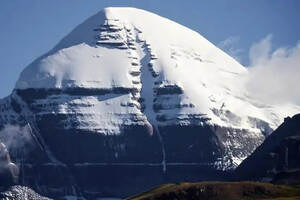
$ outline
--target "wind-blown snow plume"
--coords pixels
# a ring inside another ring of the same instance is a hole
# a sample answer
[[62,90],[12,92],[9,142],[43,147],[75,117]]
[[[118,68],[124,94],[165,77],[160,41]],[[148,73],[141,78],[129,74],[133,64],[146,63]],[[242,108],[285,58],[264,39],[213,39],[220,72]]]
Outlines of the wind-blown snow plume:
[[241,55],[243,52],[244,51],[240,48],[237,48],[237,44],[239,43],[240,39],[238,36],[231,36],[227,38],[219,43],[217,46],[223,50],[238,61],[241,61]]
[[300,106],[300,89],[299,85],[300,79],[300,42],[295,47],[289,48],[279,48],[272,52],[272,37],[273,36],[269,35],[263,39],[259,42],[254,44],[250,49],[249,55],[250,59],[249,76],[246,85],[250,93],[250,95],[260,99],[266,102],[279,103],[295,103]]
[[29,131],[27,126],[23,127],[11,125],[6,125],[2,131],[0,131],[0,140],[5,144],[8,149],[13,151],[15,150],[19,150],[23,149],[27,151],[31,148],[30,147],[33,143],[32,138],[30,133],[30,129]]

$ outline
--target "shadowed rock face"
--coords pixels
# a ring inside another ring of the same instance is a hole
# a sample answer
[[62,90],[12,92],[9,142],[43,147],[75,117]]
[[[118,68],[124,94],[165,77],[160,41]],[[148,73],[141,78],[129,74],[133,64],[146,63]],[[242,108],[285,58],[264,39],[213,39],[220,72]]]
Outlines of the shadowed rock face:
[[[66,90],[52,89],[48,90],[42,89],[37,89],[17,90],[16,95],[23,100],[28,108],[32,113],[32,117],[22,118],[18,118],[25,124],[29,123],[36,128],[51,150],[58,159],[67,164],[86,163],[116,163],[120,162],[143,163],[161,163],[163,158],[162,146],[165,146],[166,160],[171,163],[191,163],[209,166],[214,169],[219,170],[232,169],[237,164],[232,162],[228,157],[234,157],[238,158],[245,157],[259,144],[263,141],[264,137],[261,134],[254,138],[248,130],[223,127],[208,124],[209,119],[204,115],[196,115],[190,114],[188,119],[191,124],[173,124],[159,125],[154,128],[140,116],[136,114],[132,114],[129,119],[136,123],[126,125],[126,123],[122,124],[120,134],[111,134],[97,133],[97,129],[83,129],[79,127],[85,123],[89,123],[89,118],[93,119],[92,113],[80,113],[79,109],[87,107],[91,107],[96,105],[75,104],[68,101],[64,102],[58,102],[55,100],[61,96],[68,95],[72,98],[79,99],[91,96],[102,96],[108,94],[118,94],[122,95],[135,92],[125,88],[116,88],[112,90],[90,89],[77,88],[79,89]],[[75,111],[66,113],[56,112],[59,107],[67,104],[69,110]],[[157,115],[157,121],[164,121],[163,116]],[[157,112],[164,109],[162,106]],[[162,91],[168,92],[168,88]],[[18,107],[22,106],[15,103]],[[45,103],[36,103],[42,101]],[[161,134],[159,137],[158,130]],[[171,119],[164,119],[168,121]]]
[[300,183],[300,169],[298,168],[299,169],[289,170],[283,171],[276,174],[274,177],[272,181],[273,184],[278,184],[285,185],[283,184],[295,185],[299,185]]
[[[264,178],[271,179],[279,172],[283,172],[286,171],[286,176],[290,170],[299,169],[300,167],[300,114],[285,119],[284,123],[269,136],[263,143],[263,144],[256,149],[253,154],[243,161],[240,166],[236,170],[237,175],[241,179],[254,179],[259,180]],[[284,177],[283,173],[278,177]],[[281,182],[285,182],[282,179]]]
[[[71,91],[34,89],[16,91],[14,98],[19,100],[14,102],[15,112],[20,106],[19,123],[30,127],[33,140],[32,149],[25,159],[21,173],[22,184],[32,187],[36,191],[43,195],[55,198],[67,195],[82,195],[93,199],[100,196],[114,196],[125,197],[164,183],[188,181],[213,180],[227,180],[231,178],[231,170],[226,171],[236,164],[227,160],[228,152],[234,157],[244,157],[258,145],[264,138],[251,138],[251,134],[245,130],[209,125],[205,116],[189,115],[191,121],[201,121],[203,125],[181,125],[177,124],[153,127],[150,123],[144,123],[132,125],[123,125],[120,134],[108,134],[98,133],[94,130],[84,130],[79,128],[82,116],[89,120],[89,114],[80,112],[68,113],[46,112],[50,107],[54,111],[63,104],[54,104],[56,98],[66,95],[77,99],[95,96],[100,97],[109,93],[122,94],[132,93],[133,91],[122,88],[113,90],[75,89]],[[69,109],[79,109],[90,105],[79,105],[68,102]],[[33,116],[24,116],[24,106],[28,108]],[[14,152],[12,155],[14,160],[19,160],[21,156]],[[144,120],[138,116],[133,115],[132,118],[138,122]],[[248,145],[235,146],[236,142]],[[168,92],[168,88],[161,91]],[[45,103],[36,103],[41,101]]]

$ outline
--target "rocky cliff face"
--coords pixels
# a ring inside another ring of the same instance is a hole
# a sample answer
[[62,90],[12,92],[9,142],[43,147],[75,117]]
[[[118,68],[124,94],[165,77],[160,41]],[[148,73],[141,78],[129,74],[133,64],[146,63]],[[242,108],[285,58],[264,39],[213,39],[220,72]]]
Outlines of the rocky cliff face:
[[[81,24],[58,44],[53,50],[36,60],[23,71],[13,93],[0,103],[0,125],[3,129],[8,124],[27,127],[30,137],[30,152],[23,157],[21,176],[24,184],[34,187],[38,192],[52,196],[75,195],[93,198],[97,196],[126,196],[165,182],[226,179],[228,171],[232,170],[258,146],[264,139],[280,122],[287,113],[281,113],[276,105],[269,105],[250,98],[244,90],[242,80],[247,74],[247,70],[200,35],[176,23],[148,12],[131,8],[107,8]],[[12,152],[12,157],[16,160],[20,159],[20,153]],[[300,109],[295,106],[287,106],[292,113]]]

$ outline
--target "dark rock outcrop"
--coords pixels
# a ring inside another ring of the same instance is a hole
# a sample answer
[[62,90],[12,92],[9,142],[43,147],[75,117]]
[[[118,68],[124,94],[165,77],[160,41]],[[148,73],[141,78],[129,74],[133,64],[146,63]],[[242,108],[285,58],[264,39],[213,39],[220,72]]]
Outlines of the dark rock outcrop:
[[283,124],[277,129],[255,150],[253,154],[243,161],[240,166],[236,169],[236,173],[239,179],[266,180],[271,180],[276,175],[277,177],[283,175],[281,172],[287,171],[300,168],[300,113],[291,118],[289,117],[285,119]]
[[282,184],[295,185],[300,185],[300,169],[297,169],[293,170],[289,170],[280,172],[276,174],[272,181],[273,184],[279,184],[284,185]]

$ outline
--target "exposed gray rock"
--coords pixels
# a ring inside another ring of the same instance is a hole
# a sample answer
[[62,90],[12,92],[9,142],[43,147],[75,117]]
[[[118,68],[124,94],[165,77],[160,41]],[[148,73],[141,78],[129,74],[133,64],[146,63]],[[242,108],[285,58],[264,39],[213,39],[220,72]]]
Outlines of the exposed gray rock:
[[51,200],[50,198],[44,197],[40,195],[30,188],[23,186],[16,185],[5,189],[4,190],[0,188],[0,199],[7,200]]

